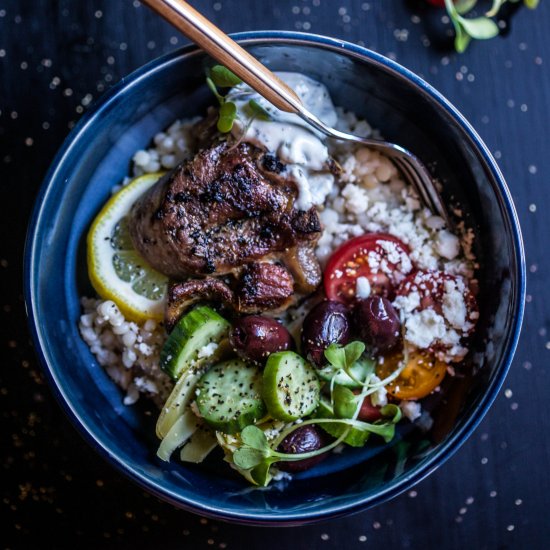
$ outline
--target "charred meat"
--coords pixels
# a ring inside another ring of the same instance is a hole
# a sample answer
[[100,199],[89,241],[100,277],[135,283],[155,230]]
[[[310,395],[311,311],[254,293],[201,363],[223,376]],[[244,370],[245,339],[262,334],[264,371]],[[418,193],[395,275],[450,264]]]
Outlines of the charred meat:
[[190,277],[230,275],[239,278],[246,265],[258,261],[278,262],[288,267],[294,277],[294,291],[311,292],[320,282],[320,270],[313,252],[315,245],[321,234],[321,226],[315,207],[303,212],[294,207],[297,192],[294,182],[285,177],[284,167],[273,156],[245,143],[231,146],[222,143],[198,153],[193,159],[184,163],[163,178],[134,204],[131,213],[131,238],[138,251],[154,268],[174,279],[181,280]]
[[193,304],[200,302],[214,302],[221,306],[227,307],[232,309],[235,305],[235,294],[228,284],[221,279],[213,277],[208,277],[201,279],[192,279],[182,282],[173,282],[168,285],[167,302],[164,314],[166,328],[170,333],[180,318]]
[[213,302],[224,308],[247,314],[264,312],[268,310],[272,311],[283,310],[295,302],[292,275],[282,266],[266,262],[247,264],[239,280],[234,283],[231,279],[227,281],[217,277],[207,277],[200,279],[192,279],[182,282],[173,282],[168,286],[167,305],[165,312],[165,324],[169,332],[174,327],[180,317],[193,305],[199,302]]
[[270,263],[262,262],[248,265],[242,275],[237,287],[238,311],[245,313],[258,313],[267,310],[283,309],[287,307],[293,302],[294,287],[292,277],[288,271],[282,266]]

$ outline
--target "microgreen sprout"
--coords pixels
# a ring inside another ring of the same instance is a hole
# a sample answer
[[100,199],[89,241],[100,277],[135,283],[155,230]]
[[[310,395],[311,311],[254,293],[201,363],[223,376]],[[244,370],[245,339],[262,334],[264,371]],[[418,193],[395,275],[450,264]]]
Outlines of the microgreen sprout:
[[250,99],[248,103],[248,107],[251,112],[253,120],[254,119],[264,120],[267,121],[271,119],[269,112],[259,103],[255,99]]
[[361,357],[365,350],[365,343],[358,341],[353,341],[344,346],[337,344],[331,344],[324,352],[325,357],[333,368],[336,374],[341,371],[343,371],[355,382],[360,385],[363,385],[363,381],[357,379],[351,370],[354,365]]
[[[491,18],[498,15],[500,8],[507,2],[517,3],[522,0],[493,0],[491,8],[482,16],[470,18],[463,17],[476,7],[477,0],[445,0],[445,6],[450,19],[455,29],[455,50],[460,53],[464,52],[472,39],[487,39],[495,37],[499,34],[499,28],[496,22]],[[523,0],[524,5],[531,9],[537,8],[539,0]]]
[[[251,475],[255,482],[263,486],[267,484],[270,479],[269,469],[272,463],[283,461],[297,461],[313,457],[328,451],[340,444],[349,430],[346,430],[345,435],[338,438],[330,444],[320,449],[306,453],[294,454],[282,453],[278,451],[271,447],[263,430],[256,426],[251,425],[244,428],[241,434],[242,445],[233,452],[233,463],[240,469],[247,471],[251,471]],[[319,420],[307,421],[292,426],[292,430],[286,432],[285,437],[294,430],[306,424],[319,423]]]
[[241,83],[241,79],[224,66],[216,65],[210,69],[206,81],[209,88],[215,96],[218,101],[220,106],[217,124],[217,129],[222,133],[229,133],[233,126],[234,122],[237,117],[237,105],[232,101],[227,100],[227,96],[220,93],[217,88],[230,88]]
[[216,65],[211,68],[209,72],[209,76],[213,82],[217,87],[226,88],[230,88],[242,83],[242,80],[227,68],[221,65]]
[[[337,418],[356,420],[359,415],[363,401],[366,397],[375,393],[398,378],[408,363],[408,351],[406,347],[403,351],[403,358],[395,371],[385,378],[381,380],[376,377],[374,371],[374,362],[363,357],[365,346],[362,342],[352,342],[344,346],[332,344],[325,351],[325,356],[333,370],[330,382],[330,404],[334,413]],[[346,386],[336,384],[337,376],[343,371],[363,390],[356,394]],[[364,376],[363,380],[358,380],[352,371],[352,366],[357,365],[359,361],[363,362],[361,366]]]
[[[354,429],[363,434],[373,433],[383,438],[386,443],[392,440],[395,434],[395,425],[401,418],[401,411],[398,406],[391,404],[381,408],[382,420],[375,423],[368,423],[352,418],[313,418],[294,424],[282,431],[276,439],[270,443],[262,429],[254,425],[246,426],[240,434],[241,444],[233,453],[233,462],[237,468],[249,472],[251,477],[258,485],[265,486],[271,478],[269,471],[271,465],[277,462],[292,462],[311,458],[330,451],[344,441],[350,432]],[[295,454],[283,453],[276,450],[280,443],[294,431],[299,428],[311,424],[319,425],[328,424],[334,425],[342,428],[340,435],[328,445],[313,451]]]
[[[209,70],[206,80],[207,85],[216,98],[220,106],[218,115],[217,128],[220,133],[228,133],[232,130],[234,123],[238,116],[238,110],[235,102],[228,99],[228,95],[223,95],[217,88],[231,88],[242,83],[241,79],[224,66],[220,65],[216,65]],[[272,119],[269,113],[259,102],[251,98],[246,105],[246,109],[250,112],[250,119],[244,131],[243,136],[253,119],[266,120]],[[248,92],[243,93],[232,94],[232,99],[248,95]]]
[[237,108],[234,102],[227,101],[220,105],[219,114],[217,125],[218,130],[222,133],[229,133],[231,130],[237,114]]

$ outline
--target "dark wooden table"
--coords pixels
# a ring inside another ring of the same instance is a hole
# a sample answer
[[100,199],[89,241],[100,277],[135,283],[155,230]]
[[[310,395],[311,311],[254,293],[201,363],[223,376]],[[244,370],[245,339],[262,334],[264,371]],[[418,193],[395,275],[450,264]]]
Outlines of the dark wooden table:
[[149,496],[116,473],[88,448],[65,418],[44,382],[28,336],[22,297],[21,266],[26,225],[37,189],[50,161],[74,122],[102,92],[141,64],[187,42],[136,1],[0,0],[0,202],[2,206],[0,264],[2,298],[0,302],[2,365],[0,371],[0,403],[2,432],[0,541],[5,548],[119,547],[272,549],[301,548],[548,548],[550,539],[550,415],[547,411],[550,376],[549,244],[550,180],[549,128],[550,66],[550,2],[543,2],[535,13],[522,8],[514,15],[510,35],[474,45],[462,56],[445,49],[429,29],[441,23],[441,13],[423,12],[418,3],[395,0],[197,0],[193,3],[228,32],[258,29],[292,29],[330,35],[357,42],[389,56],[423,76],[453,102],[474,125],[499,161],[515,200],[524,232],[529,280],[525,322],[518,352],[501,394],[480,427],[451,460],[414,489],[384,505],[351,517],[304,528],[278,529],[247,528],[208,520],[176,509]]

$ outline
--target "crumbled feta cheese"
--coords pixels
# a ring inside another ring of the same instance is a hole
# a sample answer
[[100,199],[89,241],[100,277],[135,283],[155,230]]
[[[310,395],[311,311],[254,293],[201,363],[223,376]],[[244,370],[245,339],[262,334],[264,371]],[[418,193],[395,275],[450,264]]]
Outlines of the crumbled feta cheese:
[[446,259],[451,260],[457,257],[460,251],[460,242],[457,236],[447,230],[443,230],[438,233],[436,241],[436,249],[440,256]]
[[437,340],[441,341],[447,332],[445,324],[445,320],[442,316],[437,314],[433,309],[426,309],[421,311],[411,313],[405,321],[405,339],[419,348],[424,349],[428,348],[434,344]]
[[444,287],[445,290],[442,299],[442,312],[446,319],[452,327],[461,330],[469,329],[465,324],[471,325],[466,322],[467,310],[464,298],[465,287],[463,282],[459,279],[445,280]]
[[327,208],[319,213],[319,217],[325,229],[327,229],[331,232],[335,232],[333,229],[339,225],[339,220],[338,213],[334,210],[330,208]]
[[410,313],[416,309],[420,306],[420,294],[414,291],[406,295],[396,297],[393,303],[394,307],[404,313]]
[[[374,406],[378,406],[382,407],[388,404],[387,393],[386,387],[382,386],[375,392],[371,396],[371,401]],[[380,378],[374,374],[371,378],[371,383],[375,384],[381,382]]]
[[369,297],[371,293],[371,286],[369,281],[367,277],[362,276],[357,278],[356,283],[356,297],[360,299],[365,299]]
[[319,173],[317,174],[310,174],[308,178],[310,188],[312,204],[317,205],[323,204],[333,188],[334,184],[334,176],[329,173]]
[[342,196],[347,200],[346,207],[347,210],[355,214],[360,214],[366,211],[369,203],[368,193],[360,187],[349,182],[341,191]]
[[433,427],[434,421],[432,417],[428,412],[424,410],[421,414],[419,418],[417,419],[416,424],[423,432],[428,432]]
[[206,358],[210,357],[214,354],[218,347],[218,343],[214,342],[210,342],[198,350],[198,356],[197,354],[198,359]]
[[127,391],[127,395],[126,395],[123,400],[123,404],[127,406],[135,404],[138,401],[139,397],[139,391],[136,385],[132,384],[128,387]]
[[155,381],[145,377],[136,377],[133,381],[137,388],[143,392],[145,392],[154,394],[158,393],[158,387]]
[[341,181],[346,182],[356,182],[356,176],[354,173],[355,166],[357,165],[356,157],[353,155],[349,155],[342,164],[342,172],[340,176]]
[[264,430],[265,437],[269,440],[272,440],[276,438],[280,433],[280,432],[281,431],[276,428],[271,428]]
[[413,401],[401,401],[399,405],[400,408],[405,417],[409,419],[412,423],[421,416],[421,406],[419,402]]
[[290,473],[273,468],[272,473],[272,478],[274,481],[287,480],[289,481],[293,479],[293,477]]
[[153,348],[150,346],[142,342],[143,343],[138,344],[137,348],[139,352],[146,356],[150,356],[153,352]]
[[375,251],[373,250],[368,252],[367,256],[367,260],[370,270],[375,273],[379,271],[380,270],[381,260],[381,256]]
[[435,230],[439,230],[444,228],[445,226],[445,221],[439,216],[438,216],[433,215],[428,217],[425,221],[426,226],[431,229]]

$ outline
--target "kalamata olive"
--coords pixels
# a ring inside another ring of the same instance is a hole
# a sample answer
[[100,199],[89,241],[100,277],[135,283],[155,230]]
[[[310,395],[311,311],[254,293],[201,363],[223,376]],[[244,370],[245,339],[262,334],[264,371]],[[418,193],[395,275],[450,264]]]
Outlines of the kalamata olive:
[[350,329],[351,321],[350,314],[347,307],[343,304],[339,302],[326,300],[316,305],[309,313],[304,320],[302,331],[302,349],[303,355],[315,364],[320,366],[326,363],[324,352],[331,343],[346,344],[350,338]]
[[[328,444],[328,435],[315,425],[308,425],[296,429],[284,439],[278,447],[278,451],[289,454],[297,454],[315,451]],[[325,458],[330,453],[323,453],[310,458],[297,461],[281,461],[276,464],[278,469],[291,472],[296,472],[303,471],[312,467]]]
[[400,336],[400,321],[397,312],[389,300],[380,296],[373,296],[358,301],[355,310],[355,320],[358,332],[365,343],[378,351],[387,351],[391,349],[398,343]]
[[292,337],[286,328],[275,320],[270,318],[259,316],[247,316],[236,320],[231,331],[229,336],[231,345],[240,357],[257,362],[263,363],[271,353],[291,349],[295,346]]

